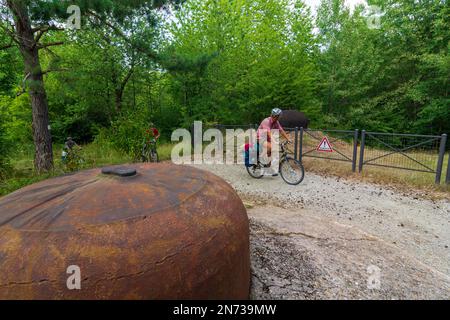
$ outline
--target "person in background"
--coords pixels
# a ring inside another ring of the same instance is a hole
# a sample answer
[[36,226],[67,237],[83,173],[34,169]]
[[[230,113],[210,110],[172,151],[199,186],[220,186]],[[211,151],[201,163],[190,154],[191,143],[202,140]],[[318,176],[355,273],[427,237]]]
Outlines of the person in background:
[[159,139],[160,135],[159,131],[158,130],[154,125],[155,124],[151,123],[150,122],[149,129],[146,130],[146,134],[147,142],[149,142],[149,143],[153,141],[155,142]]
[[68,137],[63,148],[62,155],[62,160],[63,162],[67,160],[67,157],[70,152],[72,152],[75,147],[80,148],[81,148],[73,139],[72,137]]

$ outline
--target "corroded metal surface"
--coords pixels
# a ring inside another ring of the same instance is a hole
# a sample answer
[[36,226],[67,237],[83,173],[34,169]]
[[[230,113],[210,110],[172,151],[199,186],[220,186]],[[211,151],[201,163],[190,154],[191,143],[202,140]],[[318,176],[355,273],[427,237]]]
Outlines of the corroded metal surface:
[[[135,175],[123,177],[119,175],[102,174],[100,168],[49,180],[22,189],[0,200],[0,299],[247,299],[249,294],[250,269],[249,246],[249,226],[245,208],[233,189],[221,179],[209,173],[188,167],[165,164],[136,164],[127,167],[138,171]],[[70,265],[79,266],[81,271],[81,290],[69,290],[66,283],[70,275],[65,272]]]

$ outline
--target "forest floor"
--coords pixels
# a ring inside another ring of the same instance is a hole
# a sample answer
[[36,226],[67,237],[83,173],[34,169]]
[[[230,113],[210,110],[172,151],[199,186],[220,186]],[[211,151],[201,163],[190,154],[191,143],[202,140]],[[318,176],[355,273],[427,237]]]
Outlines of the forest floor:
[[[308,172],[303,183],[295,188],[286,184],[279,178],[250,179],[243,166],[202,165],[197,167],[213,172],[228,181],[240,195],[247,207],[251,227],[252,280],[252,298],[257,299],[450,299],[450,202],[448,198],[433,200],[424,196],[421,190],[405,190],[358,181],[327,177]],[[375,271],[379,270],[379,288],[374,280]]]

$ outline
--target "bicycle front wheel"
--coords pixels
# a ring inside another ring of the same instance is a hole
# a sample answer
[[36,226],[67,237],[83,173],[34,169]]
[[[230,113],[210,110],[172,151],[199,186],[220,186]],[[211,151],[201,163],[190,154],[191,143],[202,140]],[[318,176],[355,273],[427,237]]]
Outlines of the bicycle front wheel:
[[297,185],[303,182],[305,173],[304,168],[301,162],[291,158],[284,158],[280,164],[280,173],[282,178],[287,184],[292,185]]

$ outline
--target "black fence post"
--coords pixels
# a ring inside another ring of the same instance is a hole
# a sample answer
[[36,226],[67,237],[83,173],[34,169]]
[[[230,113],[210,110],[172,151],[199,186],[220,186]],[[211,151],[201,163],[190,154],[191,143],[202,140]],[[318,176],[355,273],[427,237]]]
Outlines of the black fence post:
[[218,143],[219,147],[219,153],[223,154],[225,149],[223,135],[223,126],[219,124],[217,127],[217,130],[219,130],[221,134],[220,135]]
[[448,164],[447,169],[446,180],[446,184],[450,184],[450,153],[449,151],[448,158]]
[[191,138],[191,145],[193,149],[195,145],[194,129],[194,123],[193,123],[190,128]]
[[299,160],[302,164],[303,156],[303,144],[304,138],[303,140],[304,136],[304,128],[302,127],[301,126],[300,130],[299,153]]
[[298,158],[298,137],[299,129],[297,126],[295,129],[295,136],[294,153],[294,158],[297,162]]
[[436,177],[435,182],[436,184],[440,184],[441,182],[441,178],[444,160],[446,148],[447,135],[445,134],[444,133],[441,137],[440,147],[439,156],[436,173]]
[[366,131],[364,130],[362,130],[361,139],[360,153],[359,166],[359,172],[361,173],[363,169],[364,161],[365,142],[366,138]]
[[356,171],[357,159],[358,141],[359,135],[359,131],[360,130],[356,129],[354,135],[354,144],[353,153],[352,166],[352,170],[355,174]]

